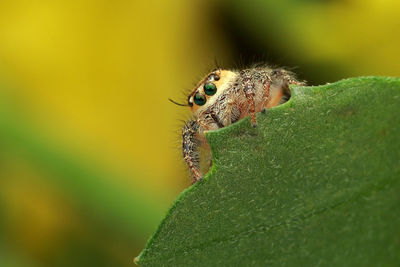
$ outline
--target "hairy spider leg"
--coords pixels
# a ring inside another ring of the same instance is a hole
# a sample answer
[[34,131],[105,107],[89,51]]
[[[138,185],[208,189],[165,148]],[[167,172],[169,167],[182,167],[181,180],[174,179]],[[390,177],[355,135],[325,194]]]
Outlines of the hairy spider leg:
[[197,135],[200,127],[198,123],[194,120],[190,120],[184,124],[182,131],[182,151],[184,159],[189,168],[191,175],[191,180],[192,184],[202,179],[202,175],[199,169],[199,154],[198,149],[200,141],[198,140]]
[[244,92],[249,105],[249,111],[251,118],[251,123],[253,127],[257,126],[255,110],[255,84],[251,74],[251,70],[249,69],[245,69],[247,70],[242,70],[240,73],[241,79],[242,89]]
[[270,77],[266,72],[265,70],[260,70],[260,73],[262,77],[262,82],[264,90],[263,93],[262,99],[262,103],[261,107],[262,107],[261,111],[264,112],[266,111],[267,105],[269,101],[269,96],[270,92],[271,82],[272,82]]

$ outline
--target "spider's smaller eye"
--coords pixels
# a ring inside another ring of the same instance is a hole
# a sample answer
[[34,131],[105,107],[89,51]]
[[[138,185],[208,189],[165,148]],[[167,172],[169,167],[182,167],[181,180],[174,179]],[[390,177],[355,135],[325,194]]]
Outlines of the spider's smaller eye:
[[188,106],[192,107],[193,106],[193,102],[190,101],[190,97],[189,95],[187,102],[188,100]]
[[206,83],[203,88],[204,88],[204,92],[208,95],[210,96],[215,94],[217,90],[217,88],[215,84],[211,83]]
[[213,73],[212,75],[211,73],[208,79],[211,81],[216,81],[220,80],[220,76],[216,74]]
[[203,95],[199,93],[196,93],[194,97],[194,100],[195,104],[196,104],[200,106],[204,105],[206,102],[206,97]]

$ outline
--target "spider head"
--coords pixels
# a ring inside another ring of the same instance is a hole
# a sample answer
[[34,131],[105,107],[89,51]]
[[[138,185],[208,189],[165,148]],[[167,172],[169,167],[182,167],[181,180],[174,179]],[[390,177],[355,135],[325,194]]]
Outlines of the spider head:
[[220,94],[229,87],[230,82],[236,77],[236,73],[228,70],[216,69],[210,73],[197,84],[195,88],[192,92],[188,97],[188,106],[190,106],[193,113],[207,109],[210,105],[214,104]]

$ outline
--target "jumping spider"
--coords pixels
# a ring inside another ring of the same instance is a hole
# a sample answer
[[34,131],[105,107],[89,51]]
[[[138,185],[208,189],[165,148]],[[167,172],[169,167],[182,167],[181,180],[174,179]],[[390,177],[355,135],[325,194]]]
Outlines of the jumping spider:
[[190,170],[192,185],[203,178],[200,168],[200,162],[199,147],[208,145],[205,137],[205,131],[215,130],[229,125],[247,116],[251,116],[251,123],[254,128],[257,124],[256,119],[256,113],[278,105],[287,101],[290,97],[289,84],[304,84],[295,79],[292,73],[283,69],[273,69],[266,67],[257,67],[238,71],[232,70],[217,69],[213,71],[200,81],[189,96],[187,102],[184,106],[190,106],[194,118],[185,123],[182,130],[182,151],[184,159]]

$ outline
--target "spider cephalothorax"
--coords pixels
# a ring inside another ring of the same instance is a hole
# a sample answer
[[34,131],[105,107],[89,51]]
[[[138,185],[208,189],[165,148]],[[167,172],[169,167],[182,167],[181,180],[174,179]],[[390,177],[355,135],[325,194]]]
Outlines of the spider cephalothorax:
[[204,134],[205,131],[214,130],[227,126],[249,115],[254,128],[257,124],[256,119],[256,113],[275,106],[287,101],[290,96],[289,84],[303,84],[295,79],[291,73],[283,69],[273,69],[264,67],[245,69],[241,71],[217,69],[208,74],[205,78],[198,83],[195,88],[189,96],[187,105],[191,108],[193,118],[185,123],[182,132],[182,150],[184,159],[189,168],[191,174],[192,184],[203,178],[199,165],[199,147],[207,144]]

